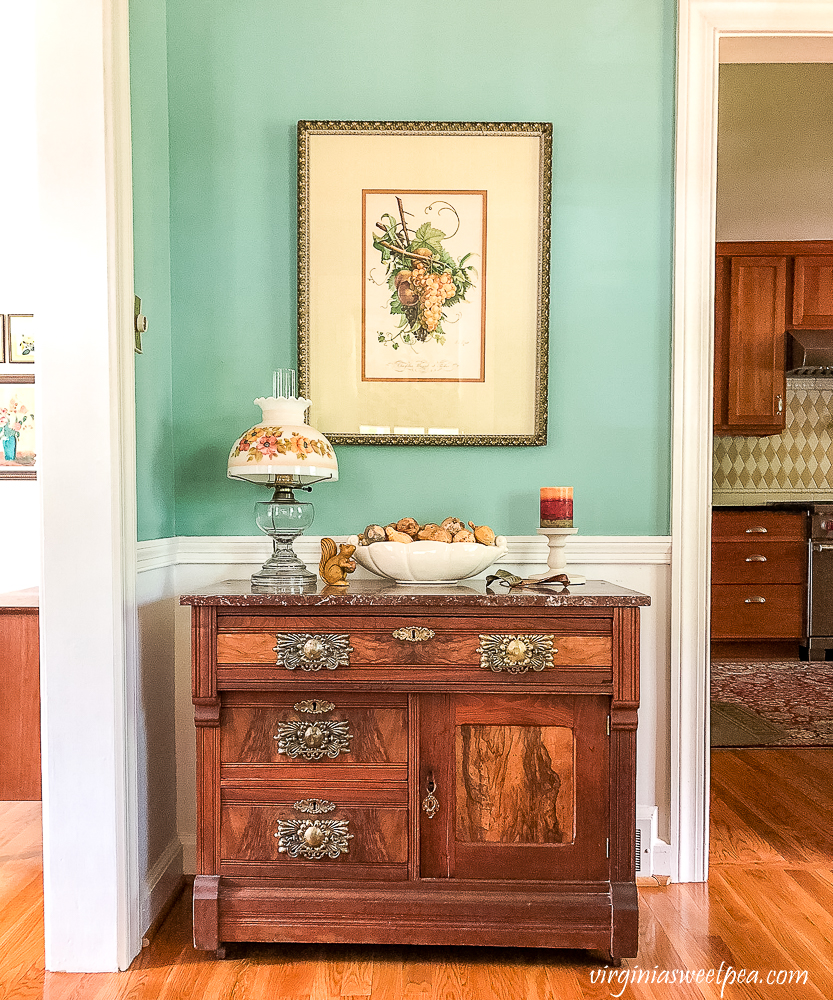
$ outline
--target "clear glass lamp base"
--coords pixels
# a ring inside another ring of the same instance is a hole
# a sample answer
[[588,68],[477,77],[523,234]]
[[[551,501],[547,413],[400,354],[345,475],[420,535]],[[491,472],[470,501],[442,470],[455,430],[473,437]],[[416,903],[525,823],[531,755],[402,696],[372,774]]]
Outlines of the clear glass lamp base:
[[308,570],[293,549],[294,540],[313,522],[313,507],[311,503],[284,500],[259,502],[255,505],[257,522],[260,529],[273,539],[273,553],[257,573],[251,575],[252,592],[259,593],[289,592],[298,593],[314,592],[317,588],[317,576]]

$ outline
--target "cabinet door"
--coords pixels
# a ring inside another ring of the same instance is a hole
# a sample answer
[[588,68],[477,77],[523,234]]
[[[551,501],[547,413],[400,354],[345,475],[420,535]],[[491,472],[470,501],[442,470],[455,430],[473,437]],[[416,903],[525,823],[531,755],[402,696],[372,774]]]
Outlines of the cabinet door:
[[792,327],[799,329],[833,329],[833,256],[796,256],[795,261],[793,290]]
[[785,328],[786,257],[733,257],[731,265],[731,293],[728,342],[727,426],[739,433],[777,433],[785,427]]
[[420,711],[420,874],[422,878],[548,880],[608,879],[609,793],[607,720],[610,700],[601,696],[459,695],[422,696]]

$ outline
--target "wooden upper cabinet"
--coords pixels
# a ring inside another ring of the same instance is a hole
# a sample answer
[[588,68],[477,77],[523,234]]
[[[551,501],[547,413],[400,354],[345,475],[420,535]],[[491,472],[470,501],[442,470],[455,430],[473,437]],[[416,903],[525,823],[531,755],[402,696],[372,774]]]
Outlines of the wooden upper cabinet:
[[833,329],[833,256],[795,256],[794,268],[792,315],[791,326],[796,329]]
[[785,346],[787,258],[783,256],[732,256],[718,255],[716,268],[715,369],[715,429],[716,433],[760,435],[779,433],[785,427]]

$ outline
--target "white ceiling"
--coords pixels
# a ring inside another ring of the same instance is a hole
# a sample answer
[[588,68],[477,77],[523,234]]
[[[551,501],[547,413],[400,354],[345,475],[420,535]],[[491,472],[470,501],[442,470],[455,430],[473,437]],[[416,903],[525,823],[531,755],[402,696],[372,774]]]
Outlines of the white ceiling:
[[833,63],[833,35],[805,36],[785,36],[722,36],[719,42],[719,63]]

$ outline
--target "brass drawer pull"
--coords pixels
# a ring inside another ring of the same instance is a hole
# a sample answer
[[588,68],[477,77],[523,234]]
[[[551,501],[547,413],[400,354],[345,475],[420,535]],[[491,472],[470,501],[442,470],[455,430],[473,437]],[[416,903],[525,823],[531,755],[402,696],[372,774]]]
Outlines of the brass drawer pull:
[[765,527],[761,526],[756,526],[745,529],[745,533],[759,533],[764,534],[769,532]]
[[422,804],[422,808],[430,820],[439,811],[440,805],[438,800],[434,793],[436,789],[433,773],[429,772],[427,779],[426,788],[428,793]]
[[349,721],[325,721],[311,722],[304,719],[279,723],[277,735],[273,737],[278,743],[278,754],[285,754],[291,758],[302,758],[309,761],[316,761],[326,758],[335,759],[342,753],[350,753],[350,741],[354,737],[349,731]]
[[525,673],[530,669],[537,672],[553,666],[553,656],[559,652],[553,645],[554,635],[510,634],[497,634],[495,635],[480,635],[480,645],[476,651],[480,656],[480,666],[484,669],[488,668],[495,672],[507,672],[513,674]]
[[318,798],[309,798],[293,802],[293,808],[301,812],[313,814],[319,814],[331,812],[336,809],[336,804],[330,801]]
[[336,859],[342,854],[349,853],[349,839],[353,839],[353,835],[349,833],[349,821],[344,820],[303,819],[299,820],[278,820],[278,830],[274,835],[278,840],[278,852],[287,854],[292,858],[302,857],[309,860]]
[[300,713],[315,714],[325,714],[336,708],[335,704],[322,699],[313,699],[299,702],[294,704],[294,710]]
[[767,556],[757,554],[749,556],[744,560],[748,563],[754,562],[763,563],[767,562]]
[[435,636],[435,632],[429,628],[416,626],[397,628],[392,634],[394,638],[411,642],[422,642],[427,641]]
[[759,596],[744,599],[744,603],[749,604],[755,603],[760,604],[766,603],[766,598]]
[[353,650],[349,643],[349,634],[331,634],[285,633],[276,635],[276,646],[272,649],[277,655],[277,665],[283,665],[289,670],[300,668],[307,671],[317,671],[322,669],[333,670],[340,666],[349,666],[349,655]]

